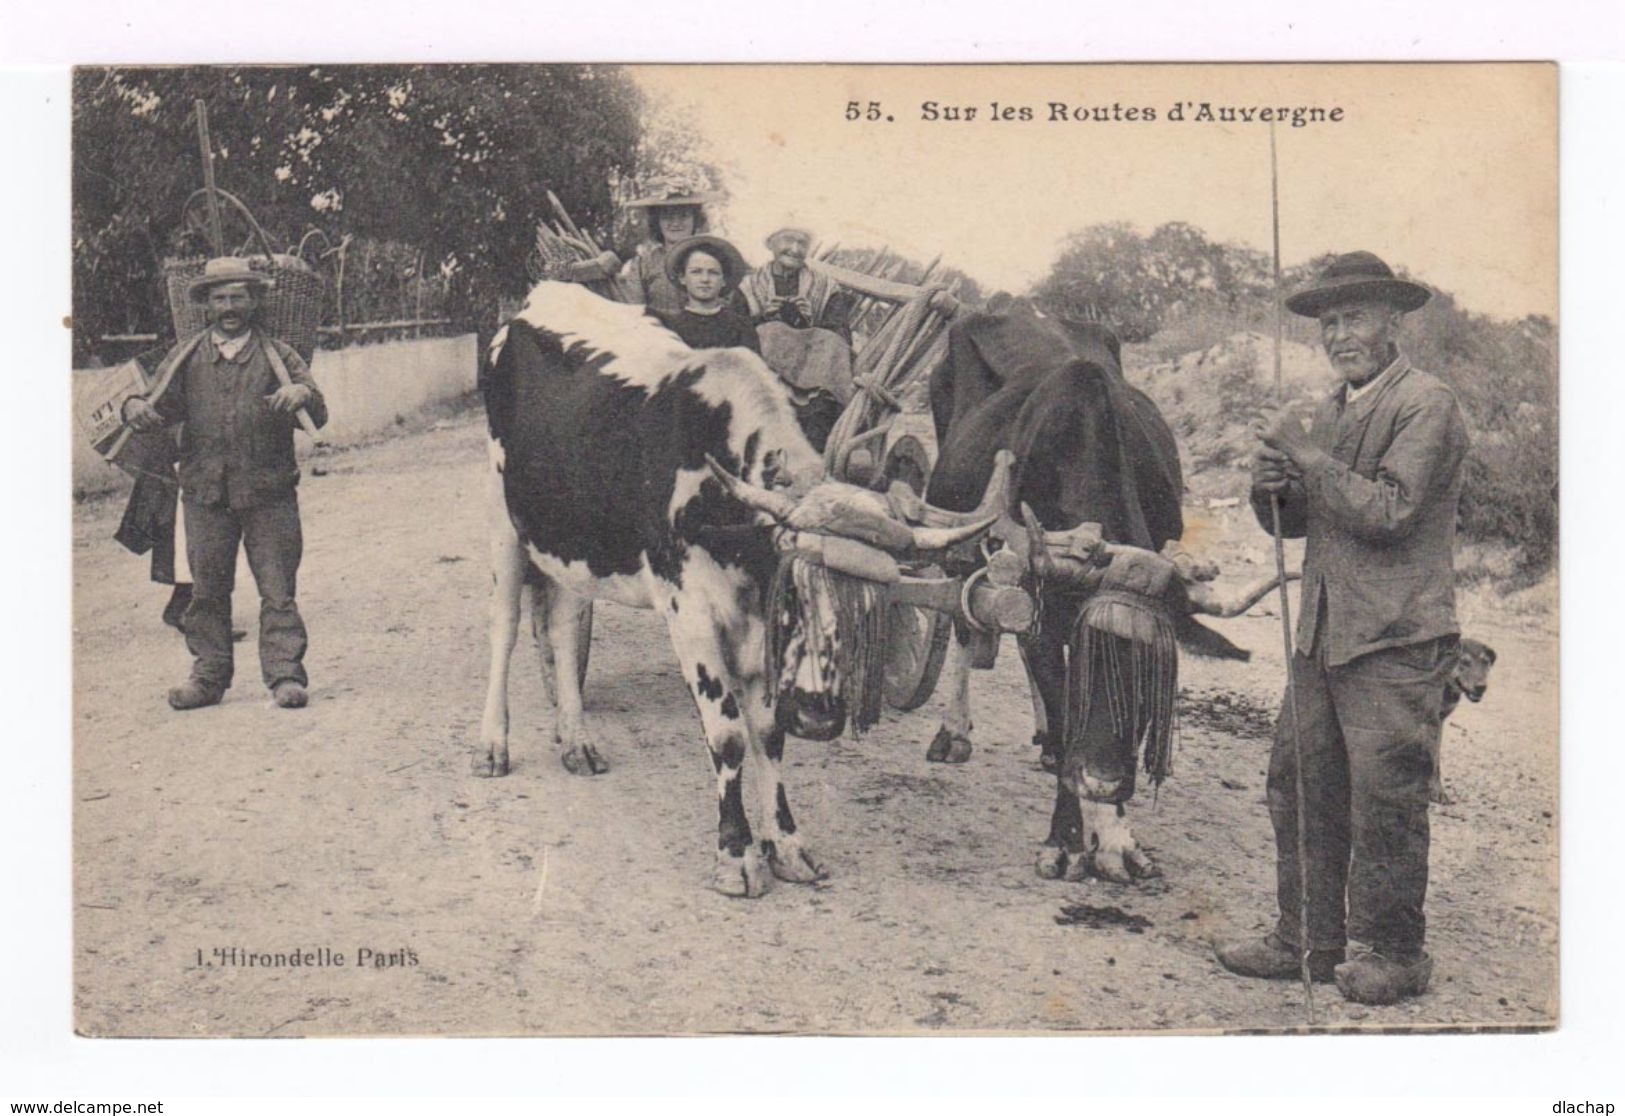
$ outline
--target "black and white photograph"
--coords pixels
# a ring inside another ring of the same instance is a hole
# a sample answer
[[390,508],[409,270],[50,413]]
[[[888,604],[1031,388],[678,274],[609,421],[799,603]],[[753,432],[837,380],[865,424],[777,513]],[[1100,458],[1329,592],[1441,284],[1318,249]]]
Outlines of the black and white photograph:
[[74,1031],[88,1037],[1062,1035],[1550,1031],[1559,1025],[1558,67],[1548,62],[1105,65],[352,64],[81,66],[72,72],[72,986]]

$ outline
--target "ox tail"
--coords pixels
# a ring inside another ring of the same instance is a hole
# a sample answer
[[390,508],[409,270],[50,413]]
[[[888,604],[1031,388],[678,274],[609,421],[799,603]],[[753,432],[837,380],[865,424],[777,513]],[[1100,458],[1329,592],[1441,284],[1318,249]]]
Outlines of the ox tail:
[[1244,662],[1250,660],[1251,652],[1235,644],[1218,632],[1208,627],[1189,614],[1181,613],[1174,619],[1175,635],[1180,647],[1186,651],[1203,658]]

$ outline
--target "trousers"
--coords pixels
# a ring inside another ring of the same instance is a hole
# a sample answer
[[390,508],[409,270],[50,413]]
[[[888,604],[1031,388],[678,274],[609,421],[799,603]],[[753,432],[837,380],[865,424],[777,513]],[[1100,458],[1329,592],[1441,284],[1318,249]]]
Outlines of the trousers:
[[286,497],[243,509],[189,501],[184,502],[187,557],[193,576],[193,596],[183,622],[187,646],[194,659],[192,678],[223,690],[231,685],[234,670],[231,630],[231,598],[234,587],[238,546],[242,544],[260,596],[259,655],[263,679],[268,688],[287,680],[309,684],[303,661],[309,640],[295,601],[297,574],[302,554],[302,534],[296,495],[290,492]]
[[[1458,640],[1452,635],[1413,645],[1383,649],[1330,668],[1315,654],[1295,653],[1292,666],[1301,741],[1308,862],[1309,949],[1341,949],[1352,939],[1386,954],[1404,956],[1423,948],[1430,834],[1428,790],[1439,733],[1442,697]],[[1278,938],[1295,948],[1300,946],[1300,880],[1295,753],[1289,701],[1284,697],[1269,767],[1267,797],[1277,845]]]

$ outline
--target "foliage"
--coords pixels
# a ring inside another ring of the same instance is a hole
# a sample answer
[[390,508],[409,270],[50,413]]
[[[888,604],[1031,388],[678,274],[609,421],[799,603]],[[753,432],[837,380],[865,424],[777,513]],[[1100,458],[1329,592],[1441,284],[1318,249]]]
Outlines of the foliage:
[[624,259],[631,256],[648,235],[648,210],[625,208],[625,203],[639,197],[679,192],[704,195],[710,199],[706,208],[711,211],[725,207],[729,196],[724,174],[705,136],[694,126],[690,112],[667,96],[646,96],[642,111],[642,128],[629,174],[612,174],[611,190],[617,209],[609,242]]
[[1059,316],[1108,321],[1124,342],[1140,342],[1154,335],[1167,319],[1202,308],[1234,309],[1238,303],[1268,292],[1271,283],[1268,256],[1247,248],[1211,243],[1199,229],[1180,221],[1160,225],[1149,237],[1141,235],[1125,222],[1098,224],[1068,236],[1052,271],[1032,292],[1040,307]]
[[[1557,368],[1553,324],[1538,315],[1509,323],[1469,312],[1448,292],[1437,291],[1427,305],[1405,319],[1403,343],[1413,363],[1447,381],[1461,401],[1474,442],[1466,466],[1459,524],[1464,539],[1514,546],[1520,577],[1534,577],[1551,565],[1557,546]],[[1205,351],[1242,330],[1273,334],[1275,310],[1267,257],[1250,249],[1213,244],[1189,225],[1165,225],[1146,237],[1119,223],[1073,233],[1050,275],[1035,288],[1035,295],[1048,310],[1082,317],[1092,310],[1115,325],[1127,341],[1146,341],[1144,355],[1154,361],[1173,361],[1184,353]],[[1221,425],[1257,405],[1256,386],[1238,366],[1207,401],[1212,425]],[[1320,349],[1319,330],[1313,321],[1287,314],[1284,339]],[[1283,272],[1282,289],[1298,288],[1332,258],[1328,254]]]
[[600,66],[432,66],[79,69],[74,76],[74,308],[76,357],[84,357],[96,337],[112,332],[165,331],[167,319],[161,280],[162,261],[173,254],[201,254],[202,244],[184,241],[178,224],[185,197],[203,184],[193,101],[207,101],[218,184],[245,200],[280,249],[292,244],[310,227],[420,251],[443,282],[446,311],[466,325],[490,327],[499,295],[521,293],[536,220],[548,212],[546,190],[552,188],[580,221],[608,225],[611,173],[630,167],[639,136],[637,91],[624,72]]

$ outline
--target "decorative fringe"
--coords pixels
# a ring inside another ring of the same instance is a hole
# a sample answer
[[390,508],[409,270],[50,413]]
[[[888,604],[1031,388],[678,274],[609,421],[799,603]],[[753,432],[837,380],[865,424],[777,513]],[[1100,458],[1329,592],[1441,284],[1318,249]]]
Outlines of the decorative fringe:
[[[836,643],[830,656],[854,736],[878,722],[884,690],[887,603],[884,585],[833,571],[792,552],[782,555],[770,588],[766,672],[772,683],[768,689],[775,696],[782,670],[784,651],[798,623],[802,627],[806,655],[820,656],[832,626]],[[833,606],[833,618],[823,611]]]
[[1078,614],[1070,646],[1067,701],[1068,733],[1080,735],[1088,722],[1094,673],[1104,670],[1112,727],[1119,740],[1127,739],[1133,749],[1144,748],[1143,765],[1154,786],[1159,785],[1171,770],[1175,696],[1177,688],[1177,649],[1173,619],[1159,601],[1123,590],[1101,589],[1090,597]]

